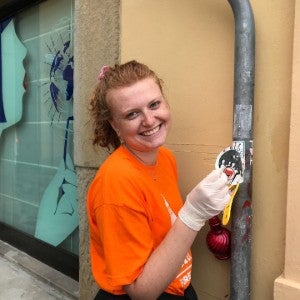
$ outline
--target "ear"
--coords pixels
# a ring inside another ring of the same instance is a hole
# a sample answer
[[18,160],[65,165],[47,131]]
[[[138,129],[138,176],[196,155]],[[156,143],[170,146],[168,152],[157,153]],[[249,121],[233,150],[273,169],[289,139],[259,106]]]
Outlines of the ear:
[[110,120],[108,121],[113,129],[120,138],[120,131],[117,126],[115,121],[114,120]]

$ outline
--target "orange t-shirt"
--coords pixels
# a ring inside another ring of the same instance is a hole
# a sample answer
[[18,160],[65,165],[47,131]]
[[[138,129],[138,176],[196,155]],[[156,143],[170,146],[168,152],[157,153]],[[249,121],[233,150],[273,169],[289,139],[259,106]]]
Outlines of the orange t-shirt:
[[[87,210],[90,228],[90,251],[93,276],[100,287],[106,291],[116,295],[124,294],[123,286],[130,284],[137,278],[142,271],[143,267],[151,253],[161,242],[171,227],[182,205],[182,201],[177,183],[177,170],[175,158],[167,148],[160,147],[156,166],[147,166],[141,163],[125,148],[121,146],[110,155],[100,168],[89,188],[87,199]],[[191,279],[192,257],[189,251],[176,279],[167,287],[166,292],[178,295],[183,295],[185,289],[190,283]]]

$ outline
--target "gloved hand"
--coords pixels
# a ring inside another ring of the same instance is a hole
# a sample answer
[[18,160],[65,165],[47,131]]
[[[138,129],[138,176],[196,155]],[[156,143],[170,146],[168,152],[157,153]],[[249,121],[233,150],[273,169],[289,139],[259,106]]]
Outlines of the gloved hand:
[[178,215],[183,222],[189,227],[194,230],[199,231],[204,225],[206,220],[212,217],[217,215],[224,209],[230,198],[230,193],[229,188],[227,184],[227,178],[226,174],[224,174],[222,169],[214,170],[206,177],[188,194],[184,205],[180,210]]

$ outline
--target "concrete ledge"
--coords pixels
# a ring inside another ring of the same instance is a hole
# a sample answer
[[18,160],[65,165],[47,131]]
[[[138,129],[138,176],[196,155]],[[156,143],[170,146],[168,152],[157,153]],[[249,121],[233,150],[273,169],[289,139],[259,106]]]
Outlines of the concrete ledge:
[[275,280],[274,287],[274,300],[291,300],[300,299],[300,283],[292,280],[287,279],[282,276],[280,276]]
[[79,299],[79,283],[73,279],[54,269],[43,263],[23,252],[4,242],[0,240],[0,255],[4,257],[8,260],[19,266],[26,271],[28,271],[30,274],[46,283],[62,292],[65,295],[74,299]]

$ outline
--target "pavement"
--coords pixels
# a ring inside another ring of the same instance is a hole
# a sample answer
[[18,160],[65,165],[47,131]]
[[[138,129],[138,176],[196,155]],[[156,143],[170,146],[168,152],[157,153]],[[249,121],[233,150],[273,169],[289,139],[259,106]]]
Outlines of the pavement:
[[64,300],[74,300],[79,299],[79,283],[73,279],[54,269],[6,243],[0,240],[0,300],[55,300],[59,299]]

